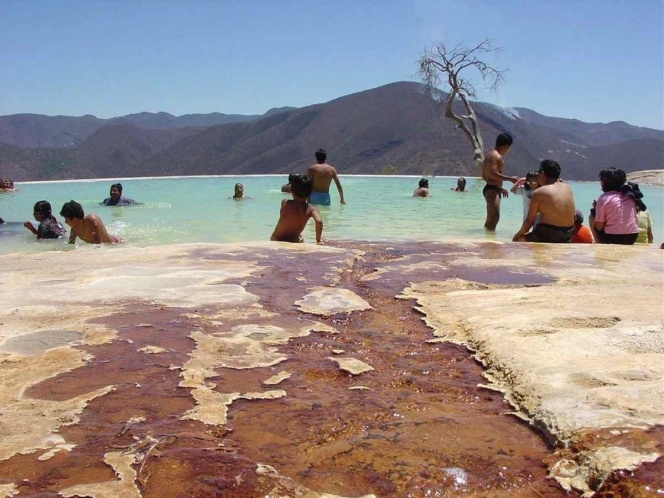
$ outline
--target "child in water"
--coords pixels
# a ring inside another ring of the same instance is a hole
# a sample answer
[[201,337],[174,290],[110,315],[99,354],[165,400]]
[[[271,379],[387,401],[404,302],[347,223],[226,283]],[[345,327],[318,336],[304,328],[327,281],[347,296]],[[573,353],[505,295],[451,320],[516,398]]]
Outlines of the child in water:
[[34,206],[33,213],[34,219],[39,222],[40,222],[38,228],[35,228],[33,224],[29,221],[24,222],[24,227],[29,230],[34,234],[37,235],[37,239],[56,239],[61,237],[66,233],[66,229],[57,220],[52,214],[52,209],[50,203],[45,200],[37,202]]
[[[529,208],[530,200],[535,189],[539,188],[538,179],[538,171],[529,171],[525,178],[519,179],[510,190],[516,195],[521,195],[523,198],[523,219],[526,219]],[[535,220],[533,227],[537,225],[539,221],[539,213]]]
[[71,200],[63,205],[60,214],[71,228],[69,243],[74,245],[77,237],[88,243],[95,244],[111,244],[123,242],[120,238],[110,235],[98,215],[91,213],[86,216],[81,205],[75,201]]
[[295,175],[290,183],[292,199],[283,199],[281,205],[280,216],[277,224],[270,239],[271,241],[294,242],[304,242],[301,235],[309,219],[313,218],[315,222],[316,238],[317,243],[322,243],[323,222],[318,209],[314,206],[308,203],[308,199],[311,194],[313,187],[313,183],[309,176],[305,175]]

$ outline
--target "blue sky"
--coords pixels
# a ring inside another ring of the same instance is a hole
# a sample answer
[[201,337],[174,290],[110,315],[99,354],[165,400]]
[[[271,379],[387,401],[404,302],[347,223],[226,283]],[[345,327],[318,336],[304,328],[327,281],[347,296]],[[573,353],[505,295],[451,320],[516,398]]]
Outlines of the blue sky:
[[498,93],[480,92],[479,99],[506,107],[527,107],[543,114],[592,122],[625,121],[633,125],[664,129],[664,0],[402,0],[235,0],[231,1],[109,0],[1,0],[0,5],[0,114],[94,115],[103,119],[143,111],[165,111],[175,115],[212,112],[260,114],[273,107],[313,105],[396,81],[418,81],[416,60],[434,42],[475,45],[487,38],[503,50],[491,63],[510,72]]

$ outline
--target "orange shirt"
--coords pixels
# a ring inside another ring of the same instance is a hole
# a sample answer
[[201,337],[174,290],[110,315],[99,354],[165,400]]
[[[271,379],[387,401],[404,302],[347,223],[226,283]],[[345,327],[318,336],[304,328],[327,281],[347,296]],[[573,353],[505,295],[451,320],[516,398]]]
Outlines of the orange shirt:
[[575,227],[575,228],[571,242],[574,243],[592,243],[593,241],[592,234],[589,228],[582,225],[580,225]]

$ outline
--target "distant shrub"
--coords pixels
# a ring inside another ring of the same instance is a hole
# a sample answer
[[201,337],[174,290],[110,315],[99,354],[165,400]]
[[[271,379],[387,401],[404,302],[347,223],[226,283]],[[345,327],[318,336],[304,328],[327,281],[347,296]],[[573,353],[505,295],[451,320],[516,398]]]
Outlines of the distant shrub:
[[392,165],[387,165],[382,168],[381,173],[383,175],[393,175],[397,174],[397,168]]

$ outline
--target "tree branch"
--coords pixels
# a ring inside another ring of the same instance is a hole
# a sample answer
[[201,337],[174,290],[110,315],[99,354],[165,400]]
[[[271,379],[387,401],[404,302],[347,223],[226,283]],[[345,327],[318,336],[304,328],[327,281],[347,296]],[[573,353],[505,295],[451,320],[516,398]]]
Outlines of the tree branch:
[[[445,116],[455,122],[469,140],[474,150],[474,159],[476,163],[483,161],[483,141],[477,116],[469,99],[476,97],[476,90],[471,80],[465,76],[473,70],[478,73],[485,84],[489,84],[490,91],[497,91],[499,87],[504,81],[504,76],[508,69],[497,69],[483,60],[488,54],[497,54],[502,49],[493,47],[489,39],[486,39],[469,49],[459,44],[450,50],[441,42],[434,43],[430,49],[425,51],[418,62],[420,77],[425,84],[430,95],[434,95],[435,91],[444,80],[449,88],[445,105]],[[453,105],[458,97],[468,113],[460,116],[454,113]]]

